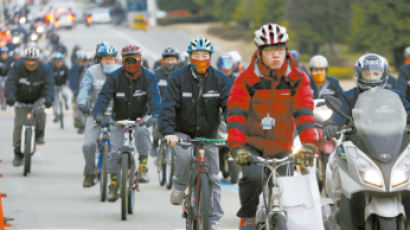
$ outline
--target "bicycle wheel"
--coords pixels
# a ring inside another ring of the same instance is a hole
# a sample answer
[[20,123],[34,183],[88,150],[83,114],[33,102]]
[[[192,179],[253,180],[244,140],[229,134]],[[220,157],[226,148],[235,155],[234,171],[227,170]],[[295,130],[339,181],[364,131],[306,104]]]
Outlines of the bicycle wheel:
[[104,202],[106,200],[107,192],[108,176],[107,169],[107,162],[110,148],[108,142],[104,142],[102,148],[101,155],[102,153],[101,160],[100,182],[100,197],[102,202]]
[[165,158],[166,154],[166,146],[163,144],[161,144],[158,156],[158,169],[159,179],[159,183],[162,187],[165,183],[166,177],[166,162]]
[[174,165],[174,155],[173,150],[171,147],[167,147],[166,150],[166,161],[165,159],[166,165],[166,187],[168,190],[172,188],[173,183]]
[[196,226],[198,226],[197,228],[205,230],[209,228],[210,203],[210,187],[209,185],[210,181],[207,175],[203,173],[201,173],[198,178],[196,189],[200,192],[196,191],[196,204],[195,206],[196,210],[194,220]]
[[27,176],[28,172],[29,174],[31,170],[31,155],[32,135],[33,135],[32,130],[31,128],[26,128],[25,130],[24,139],[25,137],[24,144],[24,164],[23,175],[26,176]]
[[270,229],[275,230],[287,230],[287,221],[285,216],[280,214],[274,214],[271,218],[270,225]]
[[128,182],[129,172],[128,167],[129,159],[128,154],[124,154],[123,152],[121,159],[121,216],[122,220],[126,220],[127,216],[128,208]]
[[129,170],[128,188],[128,214],[132,214],[133,213],[135,197],[134,183],[135,173],[135,169],[132,169],[132,167],[130,167]]
[[62,129],[64,129],[64,118],[63,107],[63,103],[60,99],[59,104],[59,113],[58,117],[59,115],[60,127]]

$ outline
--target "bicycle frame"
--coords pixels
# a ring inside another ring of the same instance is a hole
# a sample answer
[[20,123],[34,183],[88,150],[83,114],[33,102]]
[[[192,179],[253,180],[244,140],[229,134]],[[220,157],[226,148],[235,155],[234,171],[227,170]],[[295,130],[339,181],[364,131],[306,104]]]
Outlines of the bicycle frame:
[[[101,170],[102,166],[102,149],[101,149],[104,143],[108,143],[109,147],[110,147],[109,152],[111,152],[112,145],[111,147],[110,133],[109,126],[106,126],[102,128],[102,136],[99,138],[98,143],[99,156],[98,157],[98,169]],[[108,158],[109,160],[109,157]]]
[[16,107],[21,107],[30,108],[30,110],[26,115],[26,119],[23,124],[21,133],[20,150],[22,152],[24,152],[25,140],[25,134],[27,129],[31,129],[32,133],[30,151],[32,153],[34,153],[35,149],[35,122],[33,118],[34,109],[39,108],[43,108],[44,106],[42,102],[40,100],[39,104],[33,103],[35,104],[16,103]]

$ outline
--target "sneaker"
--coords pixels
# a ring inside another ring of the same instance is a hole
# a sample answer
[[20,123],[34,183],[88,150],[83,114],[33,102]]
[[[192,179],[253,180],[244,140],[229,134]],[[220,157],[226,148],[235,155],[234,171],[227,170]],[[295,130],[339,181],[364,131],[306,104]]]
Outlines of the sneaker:
[[107,200],[110,202],[115,202],[118,198],[118,183],[115,181],[111,181],[109,187],[108,186],[108,191]]
[[23,155],[20,153],[15,153],[14,156],[14,158],[12,163],[14,167],[22,166],[23,162]]
[[83,185],[84,188],[88,188],[94,186],[96,183],[96,175],[93,173],[90,173],[86,174],[84,178]]
[[180,191],[173,188],[171,192],[170,198],[171,204],[176,205],[181,205],[185,197],[185,191]]
[[146,164],[144,163],[140,163],[140,165],[139,169],[136,174],[137,178],[139,183],[147,183],[149,182],[149,178],[147,174],[148,173],[148,169]]
[[37,145],[41,145],[45,144],[44,135],[42,134],[36,134],[35,140],[36,138],[36,143]]
[[254,218],[240,218],[239,230],[256,230],[256,219]]

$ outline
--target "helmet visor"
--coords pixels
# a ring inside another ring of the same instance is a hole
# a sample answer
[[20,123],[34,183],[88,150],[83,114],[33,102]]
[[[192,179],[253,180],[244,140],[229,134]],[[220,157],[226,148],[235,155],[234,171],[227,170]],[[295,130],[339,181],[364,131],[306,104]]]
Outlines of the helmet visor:
[[365,67],[360,70],[360,75],[363,81],[370,82],[370,83],[375,82],[379,82],[383,80],[384,80],[385,76],[384,73],[384,69],[378,64],[374,64],[376,65],[369,64],[371,65],[366,65]]

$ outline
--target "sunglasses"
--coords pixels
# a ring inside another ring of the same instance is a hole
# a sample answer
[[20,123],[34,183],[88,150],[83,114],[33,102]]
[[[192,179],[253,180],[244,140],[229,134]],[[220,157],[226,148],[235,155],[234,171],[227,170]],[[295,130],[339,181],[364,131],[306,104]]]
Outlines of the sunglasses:
[[127,57],[124,61],[125,64],[135,64],[139,62],[140,62],[141,58],[131,57]]

